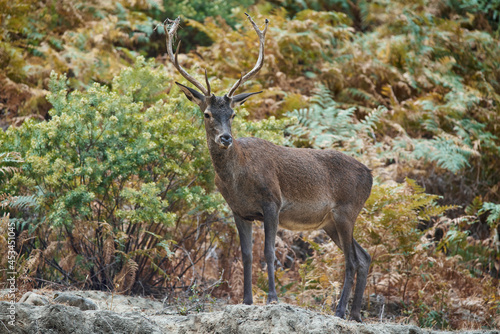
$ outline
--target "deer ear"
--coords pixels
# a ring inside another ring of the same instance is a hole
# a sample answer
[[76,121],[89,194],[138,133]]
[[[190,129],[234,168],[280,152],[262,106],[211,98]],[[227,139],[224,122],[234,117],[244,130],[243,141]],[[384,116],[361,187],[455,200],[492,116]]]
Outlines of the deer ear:
[[244,93],[236,95],[237,96],[232,97],[231,104],[231,108],[237,107],[243,104],[247,99],[253,95],[258,94],[263,92],[261,91],[257,92],[249,93]]
[[205,96],[196,90],[189,87],[183,85],[177,82],[175,82],[180,88],[189,100],[195,103],[199,106],[202,107],[205,103]]

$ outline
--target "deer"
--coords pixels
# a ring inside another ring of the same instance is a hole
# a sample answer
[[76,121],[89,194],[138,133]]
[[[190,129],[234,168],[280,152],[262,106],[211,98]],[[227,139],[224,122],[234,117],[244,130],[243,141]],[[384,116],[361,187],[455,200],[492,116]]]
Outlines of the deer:
[[182,68],[178,61],[179,42],[174,55],[172,43],[180,23],[180,17],[174,20],[166,19],[164,23],[168,57],[178,72],[197,89],[175,82],[187,99],[198,105],[203,114],[207,145],[215,173],[215,185],[227,203],[233,214],[240,241],[244,280],[243,303],[249,305],[253,304],[252,285],[252,228],[254,220],[263,222],[265,238],[264,245],[264,254],[267,265],[268,283],[267,305],[279,302],[275,285],[275,243],[278,227],[294,231],[309,231],[322,229],[345,254],[345,275],[341,295],[335,310],[336,317],[345,318],[348,300],[356,277],[356,282],[350,315],[350,319],[361,322],[361,306],[372,257],[360,246],[353,236],[355,222],[366,201],[370,195],[373,181],[370,169],[352,157],[333,149],[294,148],[276,145],[268,141],[254,137],[234,138],[232,131],[232,122],[235,115],[234,109],[243,104],[246,100],[262,91],[234,95],[239,86],[257,74],[263,66],[265,38],[269,23],[268,18],[262,31],[250,16],[245,12],[260,41],[257,63],[247,74],[241,76],[224,96],[215,96],[211,91],[209,80],[205,69],[206,88]]

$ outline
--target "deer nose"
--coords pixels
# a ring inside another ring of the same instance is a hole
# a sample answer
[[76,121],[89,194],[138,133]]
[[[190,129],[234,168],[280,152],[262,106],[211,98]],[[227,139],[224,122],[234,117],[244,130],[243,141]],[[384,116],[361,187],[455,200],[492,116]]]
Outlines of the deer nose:
[[221,135],[220,138],[221,143],[226,147],[229,147],[232,143],[232,137],[231,135],[226,133],[226,134]]

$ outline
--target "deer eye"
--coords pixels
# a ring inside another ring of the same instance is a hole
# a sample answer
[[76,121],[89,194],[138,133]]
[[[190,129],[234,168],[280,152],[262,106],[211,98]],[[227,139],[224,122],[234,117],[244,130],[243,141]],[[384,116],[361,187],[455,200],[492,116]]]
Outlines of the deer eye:
[[208,113],[204,113],[204,117],[208,119],[209,117],[210,119],[210,114]]

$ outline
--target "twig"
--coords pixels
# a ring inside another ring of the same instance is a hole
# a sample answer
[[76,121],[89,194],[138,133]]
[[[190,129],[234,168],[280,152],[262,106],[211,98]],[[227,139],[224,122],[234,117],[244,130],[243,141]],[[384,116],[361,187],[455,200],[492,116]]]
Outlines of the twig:
[[0,320],[0,321],[5,328],[6,328],[9,333],[11,333],[11,332],[6,326],[3,321]]

